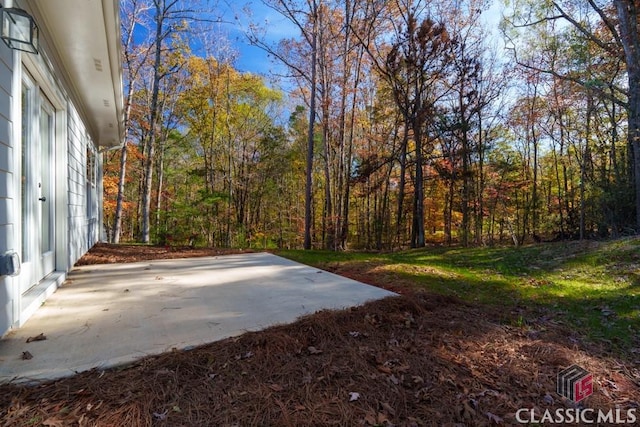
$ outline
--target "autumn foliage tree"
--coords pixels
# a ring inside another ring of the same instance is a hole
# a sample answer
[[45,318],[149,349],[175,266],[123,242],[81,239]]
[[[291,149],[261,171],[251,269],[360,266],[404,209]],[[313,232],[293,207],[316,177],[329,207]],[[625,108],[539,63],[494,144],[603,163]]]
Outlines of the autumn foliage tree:
[[128,0],[123,32],[127,86],[127,143],[121,151],[105,154],[105,217],[110,237],[161,243],[235,247],[323,248],[332,250],[417,248],[432,242],[448,244],[522,244],[547,240],[614,236],[637,232],[640,166],[637,132],[638,17],[634,2],[511,1],[501,34],[508,46],[505,52],[493,43],[486,19],[491,0],[264,0],[264,4],[291,24],[286,38],[273,41],[264,36],[269,27],[252,23],[246,30],[250,42],[263,48],[286,70],[285,92],[260,76],[236,69],[236,54],[222,35],[192,37],[186,30],[200,20],[201,34],[226,24],[214,14],[192,14],[194,2]]

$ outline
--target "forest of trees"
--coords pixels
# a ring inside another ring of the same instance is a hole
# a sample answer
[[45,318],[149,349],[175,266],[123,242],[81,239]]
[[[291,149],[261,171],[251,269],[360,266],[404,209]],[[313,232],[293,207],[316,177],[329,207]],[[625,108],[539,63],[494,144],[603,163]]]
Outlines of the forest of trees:
[[216,18],[216,7],[209,2],[179,0],[121,0],[121,13],[127,132],[124,147],[104,154],[104,220],[109,240],[165,244],[256,248],[395,249],[435,243],[468,245],[515,244],[545,240],[605,238],[638,233],[640,227],[640,3],[636,0],[504,0],[500,29],[486,19],[492,0],[262,0],[262,4],[287,19],[298,35],[272,44],[265,35],[270,29],[239,12],[248,40],[266,51],[286,73],[276,85],[269,76],[239,71],[235,65],[238,53],[221,33],[235,23]]

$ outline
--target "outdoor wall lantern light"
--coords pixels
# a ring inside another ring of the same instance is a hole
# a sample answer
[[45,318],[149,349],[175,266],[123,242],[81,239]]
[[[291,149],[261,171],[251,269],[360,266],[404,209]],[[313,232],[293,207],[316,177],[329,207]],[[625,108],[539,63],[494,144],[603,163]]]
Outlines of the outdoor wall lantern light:
[[19,8],[9,7],[7,8],[0,8],[0,36],[4,42],[9,48],[37,54],[38,52],[38,28],[32,16],[24,10]]

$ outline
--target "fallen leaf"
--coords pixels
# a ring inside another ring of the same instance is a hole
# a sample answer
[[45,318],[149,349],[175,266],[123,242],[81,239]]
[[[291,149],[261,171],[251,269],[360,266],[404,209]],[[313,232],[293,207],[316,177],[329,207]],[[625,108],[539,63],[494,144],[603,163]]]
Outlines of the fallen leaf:
[[387,366],[382,365],[378,365],[377,367],[378,371],[379,371],[386,374],[392,374],[392,369]]
[[21,359],[24,360],[29,360],[33,358],[33,355],[28,351],[24,351],[23,353],[22,351]]
[[254,353],[251,351],[249,351],[241,355],[236,355],[235,358],[237,360],[242,360],[250,358],[254,356]]
[[504,420],[500,417],[491,413],[492,412],[487,412],[486,414],[491,423],[498,425],[500,425],[504,424]]
[[460,411],[460,414],[463,419],[468,421],[469,420],[473,419],[476,415],[476,411],[466,402],[464,402],[462,407]]
[[309,353],[312,355],[322,354],[323,352],[323,351],[318,349],[313,346],[309,346],[308,349]]
[[309,372],[305,372],[305,373],[302,377],[302,383],[305,384],[309,384],[314,380]]
[[270,384],[268,387],[272,390],[276,392],[280,392],[283,391],[284,388],[281,385],[277,384]]
[[605,385],[609,386],[615,390],[618,390],[618,387],[616,383],[615,382],[608,379],[604,379],[604,385]]
[[356,392],[350,392],[349,395],[349,402],[357,401],[360,397],[360,394]]
[[408,328],[415,324],[416,324],[416,322],[413,316],[409,313],[405,313],[405,326]]
[[161,413],[155,412],[153,413],[153,417],[158,420],[162,420],[161,421],[166,419],[168,412],[168,410],[165,410],[165,411]]
[[43,427],[44,426],[51,427],[63,427],[64,425],[63,421],[60,420],[55,418],[48,418],[48,419],[42,422]]
[[371,314],[366,314],[364,318],[365,320],[366,321],[372,325],[375,326],[379,325],[381,323],[380,318],[380,316],[376,314],[370,315]]
[[408,364],[404,364],[396,367],[396,371],[401,373],[406,372],[410,370],[410,366]]
[[478,395],[481,397],[488,395],[496,397],[497,397],[501,394],[498,391],[490,389],[485,389]]
[[371,414],[367,414],[364,419],[365,423],[369,424],[369,425],[373,426],[377,424],[377,420],[375,415]]
[[380,413],[378,413],[377,416],[377,424],[381,424],[390,423],[390,422],[386,414]]
[[45,340],[47,339],[43,332],[38,335],[33,337],[28,337],[26,341],[28,343],[35,341],[40,341]]
[[390,415],[393,416],[395,415],[395,411],[389,404],[385,402],[381,402],[380,404],[383,409]]

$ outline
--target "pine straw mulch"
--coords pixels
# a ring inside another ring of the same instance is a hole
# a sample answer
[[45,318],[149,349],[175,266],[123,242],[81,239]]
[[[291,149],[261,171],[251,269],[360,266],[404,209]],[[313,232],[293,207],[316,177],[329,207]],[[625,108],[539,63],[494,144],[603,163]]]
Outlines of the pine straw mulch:
[[140,245],[116,245],[104,243],[98,243],[74,265],[76,266],[85,265],[134,262],[146,260],[171,259],[226,255],[231,254],[252,252],[251,250],[208,248],[203,248],[183,246],[162,246]]
[[317,312],[290,325],[278,326],[185,351],[177,351],[144,359],[132,366],[106,371],[90,371],[65,379],[34,386],[0,385],[0,425],[89,426],[315,426],[323,425],[474,426],[515,424],[515,412],[520,408],[554,409],[573,406],[555,393],[557,371],[576,362],[594,375],[595,393],[586,400],[586,406],[597,409],[635,408],[640,400],[640,371],[634,361],[617,359],[588,344],[545,317],[531,318],[527,328],[510,323],[510,314],[470,305],[459,300],[411,291],[405,295],[374,302],[350,310]]

